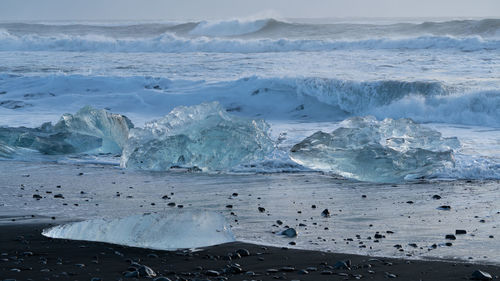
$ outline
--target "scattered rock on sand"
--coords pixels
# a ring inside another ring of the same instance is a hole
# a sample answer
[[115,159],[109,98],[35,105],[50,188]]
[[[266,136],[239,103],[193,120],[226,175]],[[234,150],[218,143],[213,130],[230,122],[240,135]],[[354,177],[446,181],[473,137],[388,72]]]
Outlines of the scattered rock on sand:
[[456,231],[455,229],[455,234],[458,235],[468,234],[467,233],[467,231],[465,230],[457,229]]

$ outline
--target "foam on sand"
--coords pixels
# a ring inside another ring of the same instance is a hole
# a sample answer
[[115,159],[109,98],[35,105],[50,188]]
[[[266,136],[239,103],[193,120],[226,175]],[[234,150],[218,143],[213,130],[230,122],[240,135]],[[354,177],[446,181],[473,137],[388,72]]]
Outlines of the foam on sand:
[[165,250],[202,247],[235,241],[232,231],[222,215],[214,212],[170,212],[168,213],[148,213],[121,218],[107,219],[94,219],[57,226],[49,229],[45,229],[42,234],[47,237],[65,239],[104,242],[129,246]]

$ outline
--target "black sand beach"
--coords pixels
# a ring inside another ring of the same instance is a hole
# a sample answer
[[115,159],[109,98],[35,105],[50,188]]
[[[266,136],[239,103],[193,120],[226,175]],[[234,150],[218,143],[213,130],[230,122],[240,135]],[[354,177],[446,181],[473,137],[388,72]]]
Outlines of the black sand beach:
[[16,222],[0,225],[0,280],[134,280],[147,278],[142,270],[143,276],[126,278],[127,274],[134,276],[130,271],[137,269],[141,272],[140,265],[144,265],[152,269],[157,277],[167,277],[159,280],[327,280],[385,280],[389,279],[402,280],[472,280],[474,271],[479,270],[489,273],[496,280],[500,274],[500,266],[462,263],[442,261],[420,261],[373,257],[271,247],[236,242],[205,248],[199,251],[162,251],[128,247],[110,244],[47,238],[41,235],[41,230],[55,224],[49,223]]

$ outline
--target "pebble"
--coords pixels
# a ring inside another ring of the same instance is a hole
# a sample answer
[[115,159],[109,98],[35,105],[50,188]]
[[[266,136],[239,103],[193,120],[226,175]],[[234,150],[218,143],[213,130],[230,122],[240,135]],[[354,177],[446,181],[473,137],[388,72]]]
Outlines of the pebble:
[[480,270],[473,271],[471,279],[474,280],[492,280],[492,276],[488,273]]
[[259,212],[265,212],[265,208],[261,207],[258,207]]
[[445,236],[445,239],[454,240],[456,240],[456,236],[452,234],[449,234]]
[[236,253],[240,255],[241,257],[245,257],[250,256],[250,254],[249,250],[242,248],[237,250],[236,249]]
[[467,233],[467,231],[465,230],[457,229],[456,231],[455,229],[455,234],[458,235],[468,234]]
[[330,217],[330,213],[328,209],[324,209],[321,214],[323,217]]
[[143,265],[138,269],[140,276],[152,278],[150,277],[156,277],[157,275],[150,267]]
[[217,277],[215,276],[220,276],[220,273],[218,271],[212,270],[207,270],[205,273],[205,275],[210,276]]
[[138,278],[140,275],[138,271],[127,271],[129,272],[125,272],[124,275],[125,278]]
[[297,231],[293,228],[289,228],[281,232],[281,235],[288,236],[286,237],[292,238],[297,236]]

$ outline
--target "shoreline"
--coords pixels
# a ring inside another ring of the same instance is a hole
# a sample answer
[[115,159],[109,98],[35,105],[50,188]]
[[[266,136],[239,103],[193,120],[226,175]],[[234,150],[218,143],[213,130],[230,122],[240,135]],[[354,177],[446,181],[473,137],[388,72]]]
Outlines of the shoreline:
[[[91,280],[96,277],[102,280],[133,280],[138,278],[125,278],[126,272],[134,268],[132,261],[150,267],[156,273],[156,277],[163,276],[172,280],[272,280],[279,279],[302,280],[347,280],[351,279],[382,280],[390,279],[409,280],[467,280],[471,278],[474,271],[479,270],[491,274],[494,280],[500,275],[500,266],[496,265],[465,263],[454,261],[444,261],[410,260],[324,252],[265,246],[240,242],[235,242],[202,248],[195,251],[184,250],[170,251],[155,250],[95,242],[47,238],[40,234],[43,229],[63,222],[56,220],[49,222],[31,222],[4,223],[0,225],[0,246],[1,251],[0,276],[5,280]],[[246,256],[247,251],[251,254]]]

